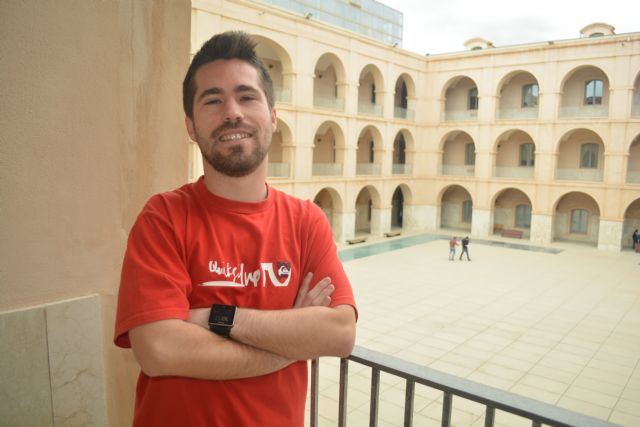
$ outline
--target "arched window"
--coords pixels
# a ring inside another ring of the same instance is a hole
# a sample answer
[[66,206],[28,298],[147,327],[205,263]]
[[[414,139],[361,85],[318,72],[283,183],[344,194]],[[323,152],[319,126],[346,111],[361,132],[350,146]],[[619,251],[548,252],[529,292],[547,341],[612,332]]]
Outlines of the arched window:
[[522,107],[527,108],[538,107],[538,98],[539,90],[538,85],[534,83],[535,84],[528,84],[522,87]]
[[587,234],[588,230],[588,224],[589,214],[587,210],[581,209],[573,209],[571,212],[571,217],[570,232],[572,233]]
[[462,206],[462,222],[467,223],[471,223],[472,219],[472,201],[470,200],[464,200]]
[[590,80],[585,83],[585,94],[584,105],[602,105],[603,87],[603,81],[598,79],[593,79],[595,80]]
[[477,110],[478,108],[478,91],[476,87],[469,89],[468,94],[468,110]]
[[531,220],[531,206],[523,204],[516,206],[516,214],[515,223],[516,227],[526,228],[530,228]]
[[598,144],[594,143],[586,143],[581,145],[580,164],[580,168],[586,168],[597,169],[598,151]]

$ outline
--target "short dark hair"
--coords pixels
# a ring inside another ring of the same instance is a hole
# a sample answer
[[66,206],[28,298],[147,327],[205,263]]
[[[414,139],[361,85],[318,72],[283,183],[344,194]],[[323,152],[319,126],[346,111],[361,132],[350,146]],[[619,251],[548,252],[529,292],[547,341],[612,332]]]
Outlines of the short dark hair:
[[198,69],[203,66],[214,61],[222,59],[239,59],[245,61],[251,65],[257,70],[262,88],[265,94],[270,109],[275,105],[272,79],[257,54],[255,48],[257,44],[247,33],[240,31],[228,31],[214,36],[207,41],[203,45],[194,57],[189,67],[183,82],[183,106],[185,114],[190,118],[193,118],[193,106],[195,94],[197,89],[195,81],[195,75]]

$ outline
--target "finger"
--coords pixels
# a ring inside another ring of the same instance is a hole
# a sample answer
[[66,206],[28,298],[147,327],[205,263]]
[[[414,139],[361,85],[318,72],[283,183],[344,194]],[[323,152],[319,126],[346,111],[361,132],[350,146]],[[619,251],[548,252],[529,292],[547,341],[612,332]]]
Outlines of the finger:
[[335,287],[333,284],[329,284],[324,290],[313,297],[311,301],[311,305],[316,306],[326,306],[330,304],[331,300],[331,295],[335,289]]
[[295,308],[302,306],[304,300],[307,295],[310,284],[313,276],[313,272],[309,272],[304,278],[301,285],[296,298],[294,305]]
[[330,277],[326,277],[321,280],[317,282],[315,286],[308,292],[308,297],[312,300],[314,300],[317,296],[326,291],[327,287],[333,283],[331,283],[331,279]]

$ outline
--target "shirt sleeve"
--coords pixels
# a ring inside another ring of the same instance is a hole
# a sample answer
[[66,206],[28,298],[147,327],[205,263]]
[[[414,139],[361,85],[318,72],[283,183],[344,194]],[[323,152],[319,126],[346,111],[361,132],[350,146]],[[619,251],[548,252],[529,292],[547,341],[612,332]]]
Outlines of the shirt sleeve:
[[330,306],[334,307],[338,305],[350,305],[354,308],[357,318],[357,309],[351,285],[338,256],[337,249],[333,239],[332,229],[323,211],[313,203],[309,203],[309,218],[307,231],[309,236],[305,249],[305,261],[303,265],[303,277],[309,272],[314,273],[312,286],[324,277],[330,277],[335,288],[331,298]]
[[153,196],[140,214],[130,232],[123,262],[117,308],[114,341],[118,347],[131,347],[127,331],[143,324],[166,319],[189,319],[189,305],[188,296],[191,290],[191,280],[186,267],[184,252],[181,248],[180,240],[176,234],[166,203],[160,196]]

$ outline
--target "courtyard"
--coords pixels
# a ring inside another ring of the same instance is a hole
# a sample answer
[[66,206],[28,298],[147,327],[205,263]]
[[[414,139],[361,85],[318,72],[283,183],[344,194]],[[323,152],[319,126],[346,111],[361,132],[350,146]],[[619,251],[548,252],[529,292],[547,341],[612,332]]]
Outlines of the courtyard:
[[[625,426],[640,425],[640,255],[629,251],[614,253],[598,251],[595,247],[564,243],[554,243],[545,247],[528,247],[515,239],[471,240],[469,251],[472,261],[448,261],[448,235],[426,235],[423,243],[416,243],[417,236],[374,241],[366,245],[340,248],[344,264],[353,286],[359,311],[357,345],[521,395]],[[351,363],[347,404],[349,426],[366,426],[369,418],[370,369]],[[319,426],[337,426],[339,359],[320,359]],[[404,380],[382,373],[378,426],[401,426],[403,421]],[[416,385],[414,426],[439,426],[442,408],[442,392]],[[453,402],[452,426],[483,426],[484,406],[456,397]],[[496,426],[531,425],[528,421],[512,415],[496,412]],[[383,242],[394,249],[379,253],[372,249]]]

